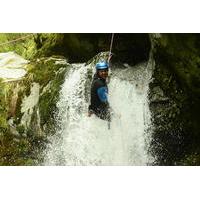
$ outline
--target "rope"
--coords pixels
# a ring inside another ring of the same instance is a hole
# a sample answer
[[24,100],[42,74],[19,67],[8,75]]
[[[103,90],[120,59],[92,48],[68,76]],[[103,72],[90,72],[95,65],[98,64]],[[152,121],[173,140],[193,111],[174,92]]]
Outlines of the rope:
[[111,40],[109,53],[108,62],[109,63],[112,53],[111,54],[113,42],[114,37],[114,33],[112,33],[112,37]]
[[13,43],[17,41],[22,40],[29,37],[34,35],[35,34],[31,34],[24,36],[13,40],[7,41],[9,42],[0,43],[0,47],[1,46],[8,44]]

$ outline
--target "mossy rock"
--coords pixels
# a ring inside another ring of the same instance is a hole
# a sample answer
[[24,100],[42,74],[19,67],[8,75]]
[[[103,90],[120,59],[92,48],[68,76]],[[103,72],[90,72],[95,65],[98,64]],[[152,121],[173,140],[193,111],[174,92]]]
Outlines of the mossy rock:
[[[46,134],[50,134],[52,128],[55,121],[54,119],[54,115],[56,111],[56,104],[58,100],[59,96],[60,88],[65,79],[65,75],[70,66],[67,62],[66,59],[61,56],[54,56],[49,58],[41,58],[31,62],[27,67],[28,72],[25,77],[18,81],[9,82],[5,84],[1,79],[0,84],[0,96],[1,101],[0,108],[1,112],[0,121],[0,143],[1,147],[0,154],[0,165],[36,165],[41,163],[42,158],[41,154],[42,150],[40,149],[44,148],[46,141]],[[28,129],[21,124],[20,124],[23,114],[21,111],[21,106],[24,98],[30,96],[33,83],[38,83],[40,89],[39,93],[40,93],[38,104],[34,105],[30,126]],[[13,94],[13,90],[17,85],[19,86],[17,102],[16,103],[16,108],[15,113],[9,114],[9,107]],[[14,126],[16,126],[16,130],[19,134],[17,137],[11,134],[9,130],[7,119],[11,117],[14,118]],[[43,134],[45,130],[45,134],[43,135],[38,134],[39,132]],[[40,117],[37,115],[39,110]],[[38,122],[40,122],[39,127]]]
[[186,166],[199,166],[200,164],[200,154],[198,153],[193,153],[195,154],[188,155],[184,158],[186,159],[182,159],[179,164],[179,165]]
[[[111,34],[107,33],[66,33],[62,34],[62,33],[57,34],[39,34],[35,37],[35,41],[38,51],[36,57],[46,56],[50,56],[53,54],[57,54],[62,55],[68,58],[70,63],[77,62],[86,62],[100,52],[109,51],[110,48]],[[144,61],[148,61],[149,53],[151,46],[150,40],[148,34],[124,34],[116,33],[114,37],[113,47],[112,51],[115,55],[114,60],[131,64],[136,64]]]
[[[40,114],[41,122],[41,126],[47,123],[52,119],[55,108],[56,103],[58,99],[60,88],[64,80],[66,71],[68,70],[70,66],[63,57],[53,56],[55,57],[37,59],[36,61],[32,61],[27,67],[28,71],[27,75],[20,81],[20,89],[18,95],[17,105],[15,119],[16,124],[20,123],[23,113],[21,113],[21,105],[23,100],[26,95],[27,98],[30,94],[31,88],[32,83],[39,83],[40,91],[39,102],[38,106]],[[35,109],[32,118],[32,126],[34,126],[34,123],[38,123],[34,120],[37,120],[37,109]]]
[[155,39],[154,42],[153,56],[155,60],[155,69],[152,77],[153,81],[150,85],[150,90],[153,91],[153,88],[159,86],[165,95],[169,100],[165,103],[151,103],[150,108],[152,112],[154,127],[153,140],[153,144],[157,149],[155,153],[158,159],[158,164],[167,165],[174,165],[178,163],[182,160],[186,159],[186,155],[194,155],[197,150],[200,143],[200,123],[198,115],[200,111],[200,91],[199,89],[200,81],[199,59],[200,60],[199,34],[161,34],[161,37]]
[[25,139],[17,140],[14,139],[12,135],[11,135],[7,132],[1,140],[0,157],[0,165],[24,165],[26,161],[27,158],[26,158],[31,152],[31,145],[29,141]]
[[4,80],[0,79],[0,114],[1,112],[0,117],[0,132],[4,132],[8,127],[7,121],[7,117],[8,105],[6,101],[6,96],[5,85],[2,81]]
[[[64,81],[66,72],[69,70],[70,66],[63,57],[53,56],[55,57],[46,58],[42,58],[34,64],[29,65],[29,74],[32,74],[33,81],[39,83],[40,85],[40,94],[38,107],[40,115],[40,124],[42,128],[44,125],[51,126],[51,128],[54,123],[54,115],[56,111],[56,104],[58,100],[59,96],[60,88]],[[33,115],[34,116],[36,116],[36,109]]]

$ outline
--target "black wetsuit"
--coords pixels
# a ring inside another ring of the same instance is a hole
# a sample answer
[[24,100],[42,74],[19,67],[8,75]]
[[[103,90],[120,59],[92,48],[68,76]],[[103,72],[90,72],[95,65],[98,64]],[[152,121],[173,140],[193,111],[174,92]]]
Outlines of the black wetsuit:
[[108,93],[108,88],[105,80],[99,77],[98,76],[96,73],[95,75],[92,82],[91,89],[91,103],[89,107],[89,111],[93,113],[98,117],[101,119],[109,121],[111,120],[110,113],[110,108],[107,97]]

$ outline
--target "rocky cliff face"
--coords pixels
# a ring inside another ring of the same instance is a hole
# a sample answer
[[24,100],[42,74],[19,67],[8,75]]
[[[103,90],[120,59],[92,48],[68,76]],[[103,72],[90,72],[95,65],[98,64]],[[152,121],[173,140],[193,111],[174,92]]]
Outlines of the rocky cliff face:
[[[71,33],[69,34],[38,34],[35,38],[36,45],[38,50],[36,56],[40,56],[43,55],[48,56],[53,54],[57,54],[62,55],[68,58],[70,63],[73,62],[85,62],[87,61],[99,53],[105,51],[109,51],[111,39],[111,34],[91,34],[87,33],[83,34],[77,33],[78,34]],[[131,64],[136,64],[140,62],[147,61],[148,59],[150,49],[151,45],[148,34],[115,34],[114,36],[113,47],[112,51],[115,55],[113,58],[113,62],[121,62]]]
[[[43,148],[42,141],[46,140],[46,136],[50,134],[54,126],[54,118],[56,111],[56,103],[58,100],[60,87],[64,80],[65,74],[69,67],[70,66],[63,57],[47,57],[31,61],[24,67],[27,72],[20,77],[14,78],[2,77],[0,83],[1,87],[0,94],[1,103],[0,110],[1,108],[0,127],[0,165],[24,165],[35,164],[39,161],[40,157],[38,157],[40,152],[39,149]],[[13,52],[7,53],[6,62],[10,66],[12,62],[14,67],[18,69],[20,68],[19,61],[19,56],[13,57]],[[5,64],[0,68],[5,70]],[[12,71],[13,76],[17,71]]]
[[199,96],[200,98],[200,71],[199,67],[200,57],[200,41],[199,43],[200,35],[198,34],[162,34],[160,35],[152,35],[153,51],[153,57],[155,61],[155,68],[153,76],[153,81],[150,85],[151,89],[150,93],[151,101],[150,107],[153,114],[154,127],[155,127],[152,146],[153,153],[157,156],[157,164],[164,165],[200,165],[200,150],[199,146],[200,138],[200,125],[198,116],[200,111]]

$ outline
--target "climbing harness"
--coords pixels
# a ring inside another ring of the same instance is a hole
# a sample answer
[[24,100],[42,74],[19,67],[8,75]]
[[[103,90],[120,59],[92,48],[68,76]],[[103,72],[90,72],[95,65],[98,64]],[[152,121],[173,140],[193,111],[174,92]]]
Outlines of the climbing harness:
[[109,53],[108,62],[109,63],[112,53],[111,54],[113,42],[114,37],[114,33],[112,33],[112,35],[111,40]]
[[24,36],[13,40],[7,41],[9,42],[0,43],[0,47],[1,46],[8,44],[13,43],[17,41],[22,40],[31,36],[34,36],[36,34],[31,34]]

